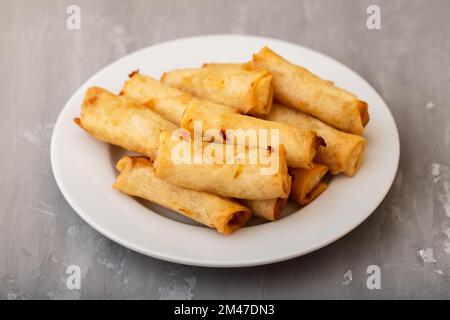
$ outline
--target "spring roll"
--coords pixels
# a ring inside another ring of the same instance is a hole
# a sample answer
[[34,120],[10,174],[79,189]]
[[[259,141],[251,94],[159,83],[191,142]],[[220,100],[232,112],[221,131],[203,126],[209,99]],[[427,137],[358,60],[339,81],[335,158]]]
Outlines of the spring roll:
[[[249,148],[244,148],[244,154],[235,150],[226,159],[227,151],[223,149],[227,144],[217,143],[197,142],[176,137],[168,132],[161,132],[160,143],[155,164],[155,171],[157,176],[174,184],[191,189],[215,194],[225,197],[254,200],[262,200],[278,198],[287,198],[290,191],[290,177],[287,170],[286,159],[286,154],[281,144],[277,152],[272,151],[271,155],[273,162],[268,166],[257,160],[254,164],[249,161],[250,152]],[[214,154],[218,157],[208,162],[204,156],[207,150],[212,151],[208,154]],[[204,158],[196,159],[196,152]],[[186,162],[183,157],[190,157]],[[176,157],[182,154],[180,158]]]
[[288,167],[295,167],[310,168],[313,159],[319,146],[324,145],[324,140],[313,131],[309,130],[305,130],[281,123],[259,119],[248,116],[216,109],[206,109],[196,105],[192,105],[185,110],[181,126],[193,133],[196,121],[201,121],[202,128],[203,132],[210,129],[217,129],[223,131],[230,129],[236,130],[259,129],[265,129],[270,130],[275,129],[279,129],[279,143],[284,145],[287,155]]
[[288,199],[278,198],[277,199],[261,200],[241,200],[241,202],[251,210],[254,215],[268,220],[273,221],[279,219],[281,216],[287,200]]
[[318,197],[321,193],[325,191],[329,184],[324,179],[328,170],[326,166],[318,164],[314,164],[311,169],[294,168],[290,168],[289,171],[292,177],[292,186],[290,196],[290,198],[301,205],[305,205],[311,202]]
[[361,101],[353,94],[335,86],[332,82],[324,80],[301,67],[293,64],[287,61],[265,46],[260,52],[253,56],[252,60],[247,66],[259,70],[266,70],[272,73],[273,77],[274,98],[287,106],[301,111],[314,116],[334,127],[349,133],[360,135],[362,134],[365,126],[369,120],[368,107],[367,103]]
[[160,116],[147,107],[125,97],[115,95],[101,88],[94,87],[87,90],[82,106],[80,118],[74,120],[78,125],[95,138],[99,140],[123,147],[128,150],[141,153],[151,158],[154,158],[158,149],[159,137],[161,131],[172,131],[178,127]]
[[211,228],[215,228],[219,232],[223,234],[229,234],[238,229],[244,226],[251,216],[250,210],[236,201],[211,194],[183,188],[156,177],[152,161],[143,157],[124,157],[118,162],[117,167],[120,173],[113,187],[127,194],[145,199],[177,212],[202,224]]
[[191,69],[180,69],[164,73],[161,79],[163,83],[174,87],[191,94],[197,97],[233,107],[241,113],[257,116],[267,115],[270,110],[273,95],[272,84],[272,76],[268,71],[247,70],[238,65],[230,65],[212,64],[210,65],[205,65],[201,68]]
[[121,95],[136,101],[147,106],[159,114],[164,118],[179,126],[181,123],[182,117],[185,110],[188,106],[194,104],[202,106],[203,108],[224,109],[232,112],[236,112],[233,108],[205,100],[195,98],[190,94],[181,91],[168,85],[166,85],[148,76],[142,75],[137,71],[131,73],[129,79],[125,84],[120,94]]
[[365,148],[366,141],[362,136],[350,134],[336,129],[317,119],[304,113],[285,107],[275,102],[273,107],[267,118],[268,120],[280,122],[295,126],[305,130],[315,130],[325,141],[327,146],[321,146],[317,153],[314,161],[325,165],[329,168],[329,172],[334,175],[341,173],[341,172],[349,176],[354,176],[359,168],[361,164]]

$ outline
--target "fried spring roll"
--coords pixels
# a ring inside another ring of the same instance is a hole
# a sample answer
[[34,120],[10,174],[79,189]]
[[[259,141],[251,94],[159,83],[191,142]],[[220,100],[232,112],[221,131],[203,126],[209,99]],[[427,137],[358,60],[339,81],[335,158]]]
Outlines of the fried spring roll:
[[115,95],[103,89],[94,87],[87,90],[82,106],[80,117],[73,121],[95,138],[105,142],[120,146],[131,151],[139,152],[151,158],[154,158],[158,149],[159,137],[161,131],[172,131],[178,127],[160,116],[147,107],[125,97]]
[[130,78],[125,84],[121,92],[121,95],[134,100],[149,107],[166,119],[177,125],[181,124],[182,117],[185,110],[188,106],[194,104],[202,106],[203,108],[224,109],[232,112],[236,111],[233,108],[205,100],[195,98],[189,94],[164,84],[148,76],[142,75],[138,72],[134,72],[130,74]]
[[314,116],[327,123],[341,130],[354,134],[361,135],[365,126],[369,120],[368,107],[367,103],[359,100],[355,95],[335,86],[332,82],[323,80],[302,67],[293,64],[287,61],[265,46],[259,53],[254,55],[252,61],[247,65],[258,70],[266,70],[272,73],[273,77],[274,98],[287,106],[301,111]]
[[[272,168],[271,172],[263,173],[267,167],[259,162],[253,164],[248,161],[240,160],[242,154],[234,151],[229,158],[225,160],[226,151],[221,152],[223,156],[220,161],[214,161],[208,162],[203,159],[195,162],[195,153],[200,144],[183,139],[175,139],[170,132],[161,132],[160,143],[155,164],[155,171],[157,176],[174,184],[191,189],[215,194],[226,197],[254,200],[262,200],[278,198],[287,198],[290,191],[290,177],[287,170],[286,159],[286,154],[282,145],[279,148],[278,152],[272,152],[277,165]],[[226,144],[212,143],[200,143],[204,151],[213,148],[224,148]],[[183,153],[183,157],[188,155],[191,160],[185,161],[173,158],[181,154],[180,149]],[[245,159],[249,159],[249,149],[245,148]],[[212,153],[219,154],[218,149]]]
[[247,70],[238,65],[218,64],[205,65],[201,68],[193,69],[180,69],[164,73],[160,81],[164,83],[203,99],[207,99],[214,102],[230,106],[236,109],[241,113],[257,116],[266,115],[270,110],[273,95],[272,84],[272,76],[268,71]]
[[295,167],[310,168],[313,159],[320,145],[325,145],[324,140],[313,131],[300,129],[283,123],[264,120],[255,118],[248,116],[216,109],[206,109],[196,105],[192,105],[186,109],[182,122],[181,127],[192,132],[194,131],[195,121],[201,121],[203,131],[210,129],[217,129],[223,131],[227,129],[241,130],[254,129],[279,129],[279,143],[284,145],[287,155],[288,167]]
[[329,185],[323,180],[328,170],[326,166],[318,164],[314,164],[311,169],[293,168],[295,169],[290,168],[289,171],[292,176],[292,186],[291,191],[290,198],[301,205],[305,205],[311,202],[319,196]]
[[241,202],[251,210],[254,215],[265,219],[273,221],[280,218],[281,216],[287,200],[286,198],[276,198],[278,199],[260,200],[241,200]]
[[362,136],[350,134],[336,129],[317,119],[304,113],[285,107],[275,102],[272,109],[267,119],[273,121],[281,122],[307,130],[314,130],[325,140],[326,145],[319,148],[314,161],[325,165],[329,168],[329,172],[334,175],[341,173],[341,172],[349,176],[354,176],[361,164],[365,148],[366,141]]
[[143,157],[124,157],[118,162],[117,167],[120,173],[113,187],[127,194],[145,199],[177,212],[202,224],[215,229],[219,232],[225,234],[229,234],[238,229],[244,226],[251,216],[250,210],[236,201],[211,194],[183,188],[175,185],[156,177],[151,160]]

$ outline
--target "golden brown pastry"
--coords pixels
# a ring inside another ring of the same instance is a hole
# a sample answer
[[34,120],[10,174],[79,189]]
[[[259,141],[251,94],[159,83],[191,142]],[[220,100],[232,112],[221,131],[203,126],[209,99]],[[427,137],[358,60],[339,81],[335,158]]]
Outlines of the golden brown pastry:
[[233,108],[209,101],[196,98],[189,94],[181,91],[168,85],[166,85],[148,76],[143,75],[138,72],[133,72],[121,91],[121,95],[134,100],[142,104],[147,106],[159,114],[164,118],[177,125],[181,124],[183,114],[186,108],[191,105],[198,105],[204,108],[220,109],[224,109],[232,112],[236,112]]
[[175,185],[156,177],[152,161],[143,157],[124,157],[118,162],[117,167],[120,173],[113,187],[127,194],[148,200],[179,213],[202,224],[215,229],[221,233],[225,234],[229,234],[244,226],[251,216],[250,210],[236,201],[207,193],[184,188]]
[[328,183],[323,180],[328,170],[326,166],[318,164],[314,164],[311,169],[295,168],[290,168],[289,171],[292,177],[292,186],[291,191],[290,198],[301,205],[305,205],[311,202],[319,196],[328,187]]
[[202,68],[180,69],[167,72],[161,77],[161,82],[189,93],[200,98],[205,99],[232,107],[241,113],[258,116],[266,115],[270,110],[272,103],[273,92],[272,87],[272,75],[266,71],[248,70],[239,65],[221,64],[206,64]]
[[313,74],[304,68],[293,64],[287,61],[267,47],[265,47],[258,53],[254,55],[252,61],[246,66],[258,70],[266,70],[272,73],[273,78],[274,98],[287,106],[301,111],[314,116],[334,127],[349,133],[360,135],[362,134],[365,126],[369,120],[368,107],[367,103],[361,101],[353,94],[343,89],[336,87],[332,82],[324,80]]
[[275,102],[272,109],[267,119],[272,121],[276,121],[292,125],[305,130],[313,130],[325,140],[326,146],[321,146],[316,155],[314,161],[325,165],[329,168],[329,172],[334,175],[338,174],[342,172],[349,176],[354,176],[361,164],[365,148],[366,141],[362,136],[350,134],[336,129],[317,119],[304,113],[283,106]]
[[252,129],[279,129],[279,143],[284,145],[287,155],[288,167],[298,167],[309,168],[316,153],[320,145],[324,145],[323,139],[317,136],[315,132],[310,130],[305,130],[278,122],[264,120],[223,110],[203,108],[197,105],[191,105],[185,111],[182,122],[181,127],[191,132],[195,131],[194,130],[195,121],[201,121],[203,131],[210,129],[217,129],[223,131],[227,129],[243,130]]
[[[282,144],[277,152],[273,152],[272,156],[277,163],[273,168],[273,174],[264,174],[264,170],[269,167],[259,163],[252,164],[248,161],[240,160],[241,154],[237,152],[233,153],[231,160],[225,159],[226,151],[221,152],[222,156],[220,161],[212,161],[208,163],[205,159],[195,160],[195,148],[200,146],[194,142],[181,139],[176,139],[168,132],[162,132],[160,138],[160,143],[155,164],[156,175],[174,184],[187,188],[233,198],[256,200],[262,200],[278,198],[287,198],[290,191],[290,177],[287,170],[286,155]],[[215,147],[224,149],[224,143],[201,143],[204,152],[208,148]],[[173,157],[181,154],[190,158],[185,162],[181,157],[177,160]],[[249,149],[244,147],[245,156],[248,160]]]
[[157,152],[160,132],[164,130],[171,131],[177,128],[174,124],[166,120],[149,108],[125,97],[115,95],[101,88],[93,87],[86,92],[82,106],[80,117],[73,121],[95,138],[105,142],[120,146],[128,150],[141,153],[149,157],[154,158]]

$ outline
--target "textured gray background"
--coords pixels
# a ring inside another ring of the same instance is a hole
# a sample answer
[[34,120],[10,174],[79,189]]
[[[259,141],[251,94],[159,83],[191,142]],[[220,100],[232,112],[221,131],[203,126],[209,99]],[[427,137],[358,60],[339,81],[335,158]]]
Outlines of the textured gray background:
[[[215,298],[365,298],[450,298],[450,190],[450,122],[450,1],[226,1],[55,1],[0,1],[0,147],[0,299],[39,298],[108,298],[153,299],[176,298],[188,299]],[[402,152],[400,166],[396,180],[386,199],[367,221],[347,236],[316,252],[290,261],[259,267],[236,269],[212,269],[182,266],[146,257],[128,250],[106,239],[82,221],[66,202],[56,186],[50,167],[49,146],[53,126],[59,112],[70,95],[94,72],[127,53],[165,40],[207,33],[231,33],[260,35],[287,40],[318,50],[343,62],[367,79],[384,98],[392,110],[400,131]],[[371,3],[380,4],[383,30],[369,31],[366,27],[366,8]],[[66,30],[66,9],[69,4],[78,4],[82,11],[82,27],[80,31]],[[81,290],[67,290],[65,283],[69,264],[79,264],[83,273]],[[368,290],[366,268],[372,264],[380,265],[382,278],[382,290]],[[415,254],[424,247],[433,252],[435,262],[423,262]],[[344,273],[352,270],[353,280],[345,286]]]

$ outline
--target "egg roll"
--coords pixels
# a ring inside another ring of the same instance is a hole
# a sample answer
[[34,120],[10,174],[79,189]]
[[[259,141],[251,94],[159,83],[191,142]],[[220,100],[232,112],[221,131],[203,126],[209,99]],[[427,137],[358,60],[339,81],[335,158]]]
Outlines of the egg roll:
[[266,70],[272,73],[273,79],[274,98],[287,106],[301,111],[316,117],[330,125],[343,131],[354,134],[361,135],[365,127],[369,120],[368,107],[367,103],[361,101],[353,94],[336,86],[330,81],[323,80],[306,69],[290,63],[267,47],[265,47],[258,53],[254,55],[252,61],[246,65],[257,70]]
[[328,170],[326,166],[318,164],[313,164],[313,167],[310,169],[296,168],[290,168],[289,171],[292,177],[292,185],[291,189],[290,198],[296,202],[301,205],[305,205],[311,202],[324,192],[328,186],[328,184],[325,180],[326,174]]
[[74,120],[78,125],[95,138],[99,140],[123,147],[128,150],[141,153],[151,158],[155,158],[158,147],[160,131],[171,131],[177,128],[177,126],[163,118],[149,108],[125,97],[115,95],[102,88],[92,87],[86,93],[82,105],[80,118]]
[[201,68],[180,69],[167,72],[162,75],[161,82],[189,93],[197,97],[233,107],[241,113],[257,116],[266,115],[270,110],[273,95],[272,84],[272,76],[268,71],[248,70],[239,65],[217,64],[205,65]]
[[130,74],[129,80],[125,83],[120,95],[134,100],[142,104],[147,106],[159,114],[164,118],[179,126],[181,123],[182,117],[185,110],[188,106],[193,104],[202,106],[203,108],[224,109],[234,113],[236,109],[206,100],[196,98],[189,94],[172,87],[164,84],[148,76],[142,75],[137,71]]
[[316,155],[314,161],[318,163],[326,165],[332,175],[343,173],[349,176],[354,176],[361,165],[365,148],[366,141],[362,136],[351,134],[338,130],[333,127],[328,125],[320,120],[306,114],[283,106],[275,102],[273,107],[267,118],[268,120],[280,122],[295,126],[305,130],[315,130],[325,141],[327,146],[321,146]]
[[[265,174],[266,164],[258,162],[253,163],[244,159],[249,159],[249,149],[245,148],[244,155],[234,150],[229,159],[225,159],[226,152],[224,149],[227,144],[202,142],[198,143],[196,141],[179,138],[168,132],[162,132],[160,136],[160,142],[156,160],[154,164],[156,175],[160,178],[177,185],[195,190],[216,194],[225,197],[254,200],[262,200],[278,198],[287,198],[290,191],[290,177],[288,173],[286,162],[286,154],[281,144],[277,153],[273,152],[271,156],[276,157],[277,164],[269,174]],[[204,157],[199,161],[195,157],[196,150],[200,145],[202,154],[205,150],[215,148],[217,155],[221,149],[222,158],[207,162]],[[189,155],[189,161],[175,161],[174,157],[182,153]]]
[[272,221],[279,219],[281,216],[287,200],[286,198],[276,198],[278,199],[258,200],[242,200],[240,201],[252,211],[253,215]]
[[211,194],[197,191],[177,186],[157,177],[154,170],[152,161],[144,157],[124,157],[118,162],[117,167],[120,173],[113,187],[129,195],[136,196],[150,201],[181,214],[202,224],[211,228],[215,228],[219,232],[223,234],[229,234],[244,226],[251,216],[250,210],[236,201]]
[[284,145],[287,155],[287,162],[289,167],[295,167],[310,168],[313,159],[320,145],[325,145],[324,140],[313,131],[309,130],[305,130],[278,122],[269,121],[248,116],[217,109],[206,109],[196,105],[191,105],[186,110],[183,117],[181,127],[193,132],[195,126],[195,122],[201,121],[202,129],[204,131],[211,129],[217,129],[224,132],[228,129],[238,130],[257,129],[268,129],[266,130],[278,129],[279,135],[279,143]]

